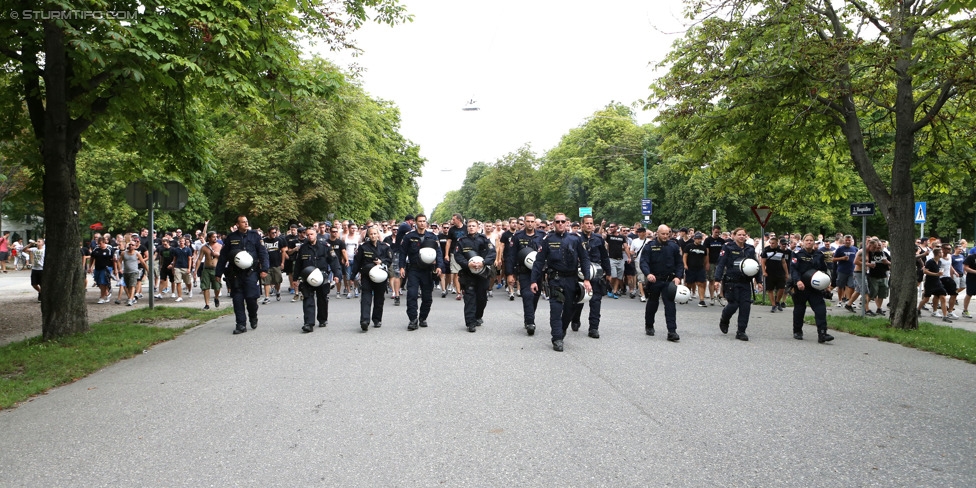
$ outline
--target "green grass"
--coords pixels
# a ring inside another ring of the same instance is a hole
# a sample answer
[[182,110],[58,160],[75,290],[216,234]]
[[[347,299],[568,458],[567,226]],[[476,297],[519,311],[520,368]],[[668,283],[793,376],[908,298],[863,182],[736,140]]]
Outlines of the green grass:
[[[76,381],[118,361],[136,356],[156,344],[173,339],[194,326],[232,312],[231,308],[209,311],[186,308],[157,307],[153,310],[145,309],[134,310],[110,317],[92,326],[89,332],[46,342],[37,337],[0,347],[0,409],[9,408],[31,397],[55,387]],[[190,320],[189,324],[183,327],[170,328],[154,326],[150,324],[181,319]]]
[[[918,330],[892,328],[888,318],[862,318],[858,316],[828,316],[828,327],[840,331],[864,337],[872,337],[881,340],[958,359],[976,364],[976,333],[970,331],[949,326],[935,325],[920,320]],[[813,316],[807,316],[805,321],[812,324]]]

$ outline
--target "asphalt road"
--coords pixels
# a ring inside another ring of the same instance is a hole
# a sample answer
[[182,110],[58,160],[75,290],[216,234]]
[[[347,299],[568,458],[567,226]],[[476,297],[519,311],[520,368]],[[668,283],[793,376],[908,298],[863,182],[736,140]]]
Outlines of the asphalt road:
[[[605,300],[600,340],[570,331],[563,354],[552,351],[548,331],[548,304],[541,301],[536,336],[527,337],[522,327],[521,304],[497,296],[489,302],[485,325],[472,335],[464,329],[460,302],[436,295],[429,328],[408,333],[404,307],[387,306],[383,328],[359,331],[357,301],[332,298],[329,327],[302,335],[299,305],[284,300],[261,307],[259,328],[235,337],[232,316],[203,325],[174,340],[0,414],[0,486],[831,486],[972,486],[976,473],[976,368],[966,363],[894,345],[834,332],[835,342],[818,345],[811,325],[803,342],[791,339],[791,312],[772,314],[764,307],[753,308],[748,343],[718,332],[718,307],[678,306],[679,344],[643,335],[643,303],[631,299]],[[656,328],[664,330],[662,306]]]

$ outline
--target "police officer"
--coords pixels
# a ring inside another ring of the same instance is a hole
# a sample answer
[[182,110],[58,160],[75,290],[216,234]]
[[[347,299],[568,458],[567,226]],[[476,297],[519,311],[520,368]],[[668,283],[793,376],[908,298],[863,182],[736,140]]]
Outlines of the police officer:
[[[319,239],[316,227],[308,227],[306,231],[306,241],[301,244],[296,253],[295,269],[298,274],[310,266],[316,268],[322,272],[323,277],[329,277],[330,271],[332,276],[317,287],[311,285],[303,280],[299,286],[299,292],[302,296],[303,320],[302,331],[306,333],[313,332],[316,318],[320,327],[326,327],[328,323],[328,305],[330,289],[333,282],[338,286],[341,270],[339,257],[334,250],[325,239]],[[316,314],[316,305],[318,309]]]
[[377,282],[373,280],[371,273],[374,266],[383,266],[385,270],[389,270],[393,260],[393,256],[390,246],[381,240],[379,229],[375,225],[369,227],[367,231],[367,240],[357,250],[352,266],[351,275],[360,274],[361,290],[361,305],[360,324],[362,332],[367,332],[372,318],[373,327],[377,328],[381,327],[385,295],[388,279]]
[[[738,312],[737,332],[735,338],[742,341],[749,341],[746,333],[751,309],[754,278],[746,275],[739,269],[738,264],[745,259],[756,260],[755,246],[747,242],[747,234],[744,228],[739,227],[732,232],[732,241],[728,242],[723,246],[715,274],[716,281],[723,283],[723,295],[728,301],[722,312],[719,327],[724,335],[728,332],[732,315]],[[761,290],[762,286],[759,282],[754,285]]]
[[569,232],[570,224],[564,213],[557,213],[554,218],[554,230],[543,238],[542,247],[538,254],[532,270],[530,288],[534,294],[539,292],[539,284],[544,278],[549,288],[550,321],[553,349],[558,352],[564,351],[564,337],[573,317],[577,292],[577,277],[578,269],[582,269],[584,276],[583,286],[588,294],[592,292],[590,281],[590,260],[580,237]]
[[[603,237],[595,231],[595,224],[591,215],[582,217],[582,231],[583,247],[587,251],[590,261],[603,269],[603,277],[609,277],[610,265],[608,252]],[[588,336],[592,338],[599,338],[599,328],[602,299],[606,292],[606,280],[591,276],[591,285],[593,290],[592,297],[589,301],[589,325]],[[577,331],[580,327],[581,317],[584,303],[578,303],[571,326],[573,331]]]
[[[644,245],[640,257],[640,268],[646,279],[644,286],[647,303],[645,307],[645,333],[651,336],[655,335],[654,321],[663,292],[667,289],[669,284],[679,285],[684,273],[683,261],[678,243],[670,239],[671,233],[671,228],[663,224],[658,227],[656,237]],[[676,331],[676,308],[673,298],[664,297],[664,303],[666,324],[668,332],[667,341],[677,342],[680,338]]]
[[[403,252],[400,257],[400,270],[401,278],[407,278],[407,306],[406,310],[409,321],[408,330],[413,331],[420,327],[428,327],[427,320],[432,302],[432,295],[434,284],[434,275],[439,278],[444,271],[444,258],[439,246],[437,236],[428,230],[427,216],[419,213],[415,218],[416,230],[409,231],[403,238]],[[423,248],[433,248],[436,256],[433,263],[425,263],[421,258],[420,253]],[[418,296],[422,297],[419,314],[417,304]]]
[[530,252],[538,252],[541,248],[544,235],[536,230],[536,216],[531,212],[524,215],[524,229],[516,231],[510,239],[510,250],[506,250],[506,272],[508,276],[508,286],[514,291],[517,278],[521,292],[524,320],[524,326],[529,336],[535,335],[535,314],[540,297],[540,293],[534,293],[530,287],[532,268],[525,266],[524,257]]
[[[483,324],[483,316],[488,297],[488,290],[491,285],[489,268],[496,260],[496,251],[490,240],[484,235],[479,232],[479,221],[469,218],[466,226],[467,234],[458,240],[454,258],[460,264],[459,283],[463,290],[464,314],[465,322],[468,332],[476,332],[476,327]],[[471,260],[476,257],[482,258],[480,266],[472,267]]]
[[826,309],[824,293],[811,287],[810,276],[817,271],[828,273],[828,267],[824,253],[816,248],[814,235],[808,233],[802,238],[801,249],[793,254],[790,267],[790,275],[795,287],[793,295],[794,306],[793,319],[793,338],[799,340],[803,339],[802,329],[805,312],[808,302],[814,313],[818,334],[818,342],[823,343],[831,341],[835,338],[827,333]]
[[[232,299],[236,320],[235,334],[247,332],[246,325],[248,318],[252,329],[258,326],[258,298],[261,294],[259,280],[266,277],[269,267],[269,257],[260,235],[249,228],[248,218],[241,214],[237,219],[236,227],[224,240],[215,269],[215,275],[218,280],[224,275]],[[246,269],[239,268],[235,263],[235,258],[242,250],[251,257],[252,265]]]

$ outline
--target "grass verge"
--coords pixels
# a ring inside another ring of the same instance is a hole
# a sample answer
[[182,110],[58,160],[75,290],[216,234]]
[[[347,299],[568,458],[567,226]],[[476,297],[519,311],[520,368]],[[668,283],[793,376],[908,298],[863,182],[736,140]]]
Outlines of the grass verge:
[[[157,307],[153,310],[145,309],[133,310],[107,318],[91,326],[90,332],[45,342],[39,336],[0,347],[0,409],[9,408],[31,397],[55,387],[76,381],[107,366],[142,353],[146,349],[154,345],[177,337],[190,328],[231,312],[230,308],[208,311],[186,308]],[[177,327],[160,327],[152,325],[173,320],[189,320],[188,325]]]
[[[828,316],[828,326],[833,329],[864,337],[872,337],[881,340],[958,359],[976,364],[976,333],[970,331],[949,326],[936,325],[920,321],[917,331],[893,328],[887,318],[863,318],[856,316]],[[805,322],[813,324],[813,316],[807,316]]]

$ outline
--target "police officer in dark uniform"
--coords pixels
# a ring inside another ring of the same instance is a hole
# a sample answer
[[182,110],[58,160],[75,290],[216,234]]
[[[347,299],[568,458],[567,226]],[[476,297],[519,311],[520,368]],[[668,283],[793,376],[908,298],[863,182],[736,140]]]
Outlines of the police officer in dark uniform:
[[[676,241],[670,240],[671,228],[663,224],[658,227],[656,238],[645,244],[642,250],[640,260],[640,270],[646,276],[645,291],[647,302],[645,309],[645,333],[651,336],[655,335],[654,321],[663,293],[672,282],[676,286],[680,283],[684,273],[683,262],[679,245]],[[668,332],[667,341],[678,342],[680,338],[676,331],[676,308],[673,298],[664,297],[664,303],[666,324]]]
[[563,351],[565,333],[572,321],[575,310],[575,303],[577,292],[577,270],[582,269],[584,276],[583,284],[586,292],[592,292],[590,281],[590,259],[580,236],[568,232],[570,224],[564,213],[557,213],[554,218],[554,231],[545,236],[542,247],[538,254],[532,270],[530,290],[534,293],[538,293],[541,280],[545,279],[549,289],[550,321],[553,349],[559,352]]
[[540,297],[540,293],[534,293],[530,287],[532,268],[525,266],[524,256],[533,251],[538,252],[541,248],[544,235],[536,230],[536,216],[532,213],[526,213],[524,217],[525,228],[514,233],[505,252],[506,262],[506,271],[509,287],[514,290],[516,277],[519,283],[523,308],[524,326],[529,336],[534,335],[535,329],[535,314]]
[[351,269],[352,276],[360,273],[361,293],[361,304],[360,325],[363,332],[367,332],[371,317],[374,328],[381,327],[385,294],[388,282],[385,278],[382,282],[374,282],[370,274],[374,266],[384,266],[388,271],[392,263],[393,256],[390,246],[381,240],[378,227],[374,225],[367,229],[367,240],[358,247]]
[[[301,245],[296,253],[295,269],[299,274],[309,266],[319,269],[325,279],[321,285],[316,287],[311,285],[303,280],[298,287],[302,296],[303,320],[302,331],[306,333],[313,332],[316,318],[320,327],[326,327],[328,323],[328,305],[331,283],[338,285],[341,270],[339,257],[325,239],[319,239],[317,230],[313,227],[309,227],[306,231],[306,240]],[[316,314],[316,305],[318,309]]]
[[[439,246],[437,236],[427,230],[428,224],[426,215],[418,214],[415,218],[416,228],[405,235],[403,241],[403,252],[400,257],[400,268],[401,278],[407,278],[407,305],[406,310],[409,321],[408,330],[413,331],[420,327],[427,327],[427,320],[432,302],[432,295],[434,284],[434,276],[439,277],[444,271],[444,258]],[[421,249],[433,249],[436,258],[430,263],[425,263],[421,258]],[[422,297],[419,314],[417,304],[418,296]]]
[[[261,294],[259,280],[266,277],[269,267],[269,257],[260,235],[255,231],[249,229],[248,217],[241,215],[237,219],[236,229],[226,237],[216,265],[215,276],[218,280],[224,275],[232,299],[236,320],[235,334],[247,332],[246,325],[248,318],[252,329],[258,326],[258,305],[257,300]],[[251,257],[252,265],[246,269],[242,269],[235,265],[235,255],[244,250]]]
[[[591,214],[582,218],[582,229],[583,247],[587,251],[590,261],[601,268],[605,278],[610,275],[610,264],[608,252],[603,237],[595,231],[595,225]],[[602,299],[606,292],[606,280],[591,276],[591,285],[593,290],[592,297],[589,301],[589,323],[588,336],[592,338],[599,338],[599,328],[601,313]],[[574,332],[580,328],[581,316],[585,303],[578,303],[576,309],[571,327]]]
[[[744,259],[757,260],[755,248],[752,244],[747,243],[747,234],[744,228],[739,227],[732,232],[732,240],[723,246],[715,274],[715,280],[723,284],[723,296],[727,299],[727,304],[722,311],[719,327],[724,335],[728,332],[732,315],[738,311],[738,318],[736,340],[749,341],[746,333],[751,309],[754,277],[746,276],[736,265]],[[761,291],[762,284],[754,283]]]
[[810,282],[811,275],[817,271],[829,273],[824,253],[816,248],[814,235],[810,234],[805,234],[802,240],[800,250],[794,253],[790,265],[790,275],[795,287],[793,295],[794,306],[793,319],[793,338],[799,340],[803,339],[802,329],[804,317],[808,303],[813,311],[818,334],[818,342],[823,343],[831,341],[835,338],[827,333],[826,309],[824,292],[813,288]]
[[[454,257],[461,267],[459,274],[459,283],[463,290],[464,314],[465,322],[468,332],[476,332],[476,327],[483,324],[483,316],[488,298],[488,291],[491,284],[489,280],[490,275],[489,266],[494,263],[497,256],[494,246],[488,238],[479,232],[479,222],[474,219],[468,219],[467,226],[467,234],[459,239]],[[482,257],[481,266],[475,269],[471,269],[471,260],[476,257]]]

